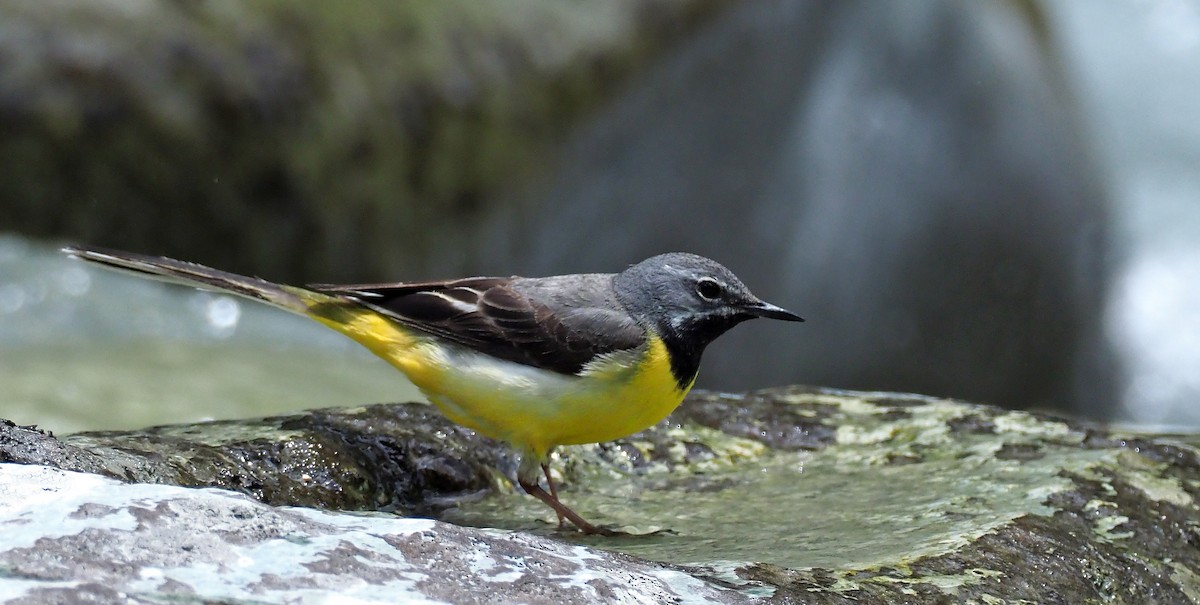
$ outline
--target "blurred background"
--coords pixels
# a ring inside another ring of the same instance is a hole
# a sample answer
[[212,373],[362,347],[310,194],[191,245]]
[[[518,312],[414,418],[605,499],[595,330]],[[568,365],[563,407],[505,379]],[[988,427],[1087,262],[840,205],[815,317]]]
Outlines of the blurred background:
[[467,275],[615,271],[655,253],[680,249],[710,256],[728,265],[761,296],[806,316],[805,325],[751,322],[718,341],[705,356],[698,387],[741,390],[788,383],[919,392],[1171,430],[1200,428],[1200,4],[1187,0],[818,1],[625,0],[609,2],[423,0],[399,3],[69,1],[13,0],[0,4],[0,417],[61,431],[139,426],[419,397],[400,375],[349,341],[313,323],[240,300],[97,271],[56,253],[63,243],[90,243],[182,258],[284,282],[392,281]]

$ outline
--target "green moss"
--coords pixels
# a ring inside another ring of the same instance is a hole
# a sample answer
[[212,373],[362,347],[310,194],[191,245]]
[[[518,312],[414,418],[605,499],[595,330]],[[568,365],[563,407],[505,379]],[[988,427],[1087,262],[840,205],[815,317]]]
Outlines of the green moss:
[[[4,139],[0,141],[0,211],[16,220],[8,225],[31,234],[58,235],[189,257],[237,270],[253,270],[280,279],[302,277],[370,279],[412,270],[446,225],[478,216],[496,193],[550,167],[550,152],[572,125],[614,91],[623,77],[718,5],[710,0],[634,0],[618,3],[564,3],[545,0],[432,0],[384,3],[270,2],[217,2],[133,5],[117,12],[99,4],[17,3],[0,5],[0,29],[22,35],[0,36],[0,55],[26,57],[25,69],[8,70]],[[279,250],[306,250],[304,255],[280,255]]]
[[1060,420],[931,398],[790,388],[743,395],[695,393],[672,417],[650,430],[614,443],[564,449],[554,462],[563,501],[589,519],[644,535],[615,539],[556,532],[553,514],[537,500],[517,493],[507,481],[518,465],[511,450],[451,424],[426,405],[384,405],[315,411],[291,416],[69,437],[60,442],[43,433],[0,422],[0,456],[17,461],[102,470],[128,479],[219,486],[244,491],[267,502],[336,508],[400,510],[470,525],[531,531],[664,562],[721,585],[782,602],[830,603],[959,602],[1032,602],[1109,603],[1185,602],[1199,593],[1200,555],[1193,542],[1200,519],[1191,491],[1200,470],[1200,450],[1175,440],[1121,438]]

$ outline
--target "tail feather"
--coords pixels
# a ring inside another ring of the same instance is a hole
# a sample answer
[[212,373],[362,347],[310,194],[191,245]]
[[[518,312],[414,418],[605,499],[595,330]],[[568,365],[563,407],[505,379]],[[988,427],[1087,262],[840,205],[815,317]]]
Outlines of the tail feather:
[[61,249],[68,255],[113,269],[159,280],[212,290],[227,292],[270,304],[282,309],[306,315],[311,304],[333,301],[334,297],[253,277],[244,276],[211,268],[203,265],[162,257],[120,251],[98,247],[80,247],[71,246]]

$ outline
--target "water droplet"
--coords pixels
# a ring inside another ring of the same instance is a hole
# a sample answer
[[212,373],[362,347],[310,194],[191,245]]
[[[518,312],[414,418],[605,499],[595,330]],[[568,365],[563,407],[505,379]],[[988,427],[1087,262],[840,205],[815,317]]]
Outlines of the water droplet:
[[240,319],[240,307],[237,301],[227,296],[217,296],[209,300],[205,308],[205,317],[210,326],[224,332],[232,332]]

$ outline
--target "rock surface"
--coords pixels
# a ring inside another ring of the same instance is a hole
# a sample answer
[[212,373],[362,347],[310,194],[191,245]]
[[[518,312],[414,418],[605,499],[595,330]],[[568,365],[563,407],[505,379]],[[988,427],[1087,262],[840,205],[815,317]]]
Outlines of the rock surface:
[[482,211],[484,195],[538,168],[573,123],[597,105],[632,72],[719,10],[712,0],[639,0],[565,5],[551,0],[479,2],[450,0],[386,3],[364,7],[333,3],[69,3],[16,0],[0,4],[0,199],[6,227],[30,235],[68,237],[167,253],[279,279],[339,275],[346,281],[410,274],[426,253],[447,254],[444,232],[457,222],[470,222]]
[[38,466],[2,464],[0,472],[0,597],[8,602],[58,604],[83,602],[143,604],[170,602],[243,603],[413,603],[581,603],[724,602],[730,595],[682,572],[608,553],[534,536],[461,528],[430,520],[328,513],[309,509],[272,507],[224,490],[194,490],[164,485],[124,484],[111,479]]
[[[418,597],[447,602],[659,602],[948,603],[1200,603],[1200,456],[1195,437],[1126,436],[1020,412],[918,396],[789,388],[738,395],[696,393],[667,422],[620,442],[564,451],[566,499],[588,514],[607,496],[631,519],[662,499],[677,516],[660,519],[674,534],[602,541],[517,524],[521,531],[482,529],[387,515],[278,507],[283,503],[329,508],[388,508],[480,524],[481,520],[527,516],[529,500],[506,490],[476,503],[479,491],[503,485],[515,459],[496,444],[438,422],[430,410],[409,404],[319,411],[274,419],[155,428],[144,431],[55,437],[11,424],[0,427],[0,461],[25,463],[0,465],[0,595],[50,603],[71,596],[105,602],[197,598],[212,602],[311,602],[335,594],[372,602]],[[35,463],[48,463],[130,479],[223,486],[275,503],[268,505],[225,491],[147,485],[50,469]],[[753,549],[720,550],[726,538]],[[478,512],[509,501],[515,508]],[[757,478],[784,472],[782,482]]]

